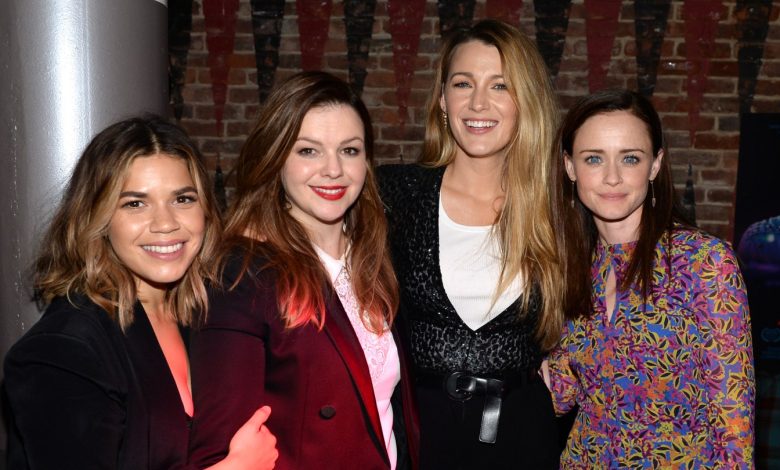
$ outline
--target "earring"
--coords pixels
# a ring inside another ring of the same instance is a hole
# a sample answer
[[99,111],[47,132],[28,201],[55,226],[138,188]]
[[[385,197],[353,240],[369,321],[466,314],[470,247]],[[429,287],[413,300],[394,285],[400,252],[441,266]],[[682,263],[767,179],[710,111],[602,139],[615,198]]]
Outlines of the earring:
[[570,204],[573,209],[575,205],[575,180],[571,180],[571,199]]
[[653,180],[650,180],[651,194],[651,206],[654,208],[656,204],[656,198],[654,192],[654,187]]
[[444,111],[442,111],[442,117],[445,130],[448,128],[448,116],[446,112]]

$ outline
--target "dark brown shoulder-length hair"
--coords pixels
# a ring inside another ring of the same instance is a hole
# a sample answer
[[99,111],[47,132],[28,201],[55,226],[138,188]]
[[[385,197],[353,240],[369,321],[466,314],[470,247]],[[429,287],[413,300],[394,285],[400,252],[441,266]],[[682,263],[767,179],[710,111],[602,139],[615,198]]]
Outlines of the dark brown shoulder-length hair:
[[660,168],[653,182],[656,203],[652,205],[650,191],[644,202],[638,231],[639,237],[630,261],[626,276],[619,287],[625,290],[636,281],[645,298],[651,285],[655,258],[655,247],[660,240],[677,225],[691,227],[680,208],[674,189],[669,155],[666,150],[660,118],[650,101],[637,92],[623,89],[608,89],[587,96],[579,100],[567,113],[558,134],[559,157],[555,160],[553,176],[554,200],[559,251],[566,264],[566,283],[568,287],[566,301],[567,318],[591,314],[592,289],[591,268],[592,258],[598,239],[598,233],[591,213],[579,199],[565,169],[564,159],[573,154],[573,144],[578,130],[591,116],[618,111],[628,111],[645,123],[651,142],[654,159],[663,150],[664,155]]
[[33,269],[34,298],[39,304],[48,304],[56,296],[84,295],[104,309],[125,329],[132,323],[134,305],[137,295],[133,274],[117,257],[107,237],[108,226],[116,208],[130,166],[135,159],[159,154],[182,159],[186,164],[195,186],[207,221],[203,246],[182,279],[170,286],[165,298],[167,312],[180,323],[186,325],[197,323],[206,312],[207,298],[204,281],[215,277],[216,271],[210,261],[220,243],[221,221],[207,171],[198,151],[182,129],[158,116],[147,115],[123,120],[108,127],[95,136],[86,148],[76,164],[60,204],[43,238]]
[[[283,320],[289,329],[312,323],[321,329],[324,324],[325,314],[324,286],[330,282],[304,228],[290,213],[281,179],[282,170],[297,138],[305,115],[313,108],[343,105],[349,106],[357,112],[363,124],[367,171],[364,187],[355,203],[347,210],[344,229],[350,244],[347,266],[353,283],[353,289],[368,327],[377,333],[385,330],[385,322],[392,323],[398,304],[398,288],[387,250],[386,223],[373,169],[373,135],[370,117],[364,104],[347,83],[328,73],[309,71],[293,75],[272,91],[261,109],[256,123],[242,149],[235,168],[237,183],[234,201],[228,213],[225,236],[229,239],[247,238],[252,252],[264,254],[277,276],[277,300]],[[247,257],[239,279],[246,273],[249,261]],[[225,260],[230,251],[229,245],[222,254]]]

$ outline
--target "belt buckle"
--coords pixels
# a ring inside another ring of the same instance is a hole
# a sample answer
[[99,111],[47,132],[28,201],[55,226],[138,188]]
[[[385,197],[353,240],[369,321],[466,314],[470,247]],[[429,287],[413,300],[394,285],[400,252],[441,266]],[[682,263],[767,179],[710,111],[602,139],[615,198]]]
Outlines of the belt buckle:
[[471,398],[476,387],[476,382],[474,378],[469,376],[463,372],[453,372],[445,377],[444,386],[445,390],[450,396],[452,398],[459,401],[466,401]]

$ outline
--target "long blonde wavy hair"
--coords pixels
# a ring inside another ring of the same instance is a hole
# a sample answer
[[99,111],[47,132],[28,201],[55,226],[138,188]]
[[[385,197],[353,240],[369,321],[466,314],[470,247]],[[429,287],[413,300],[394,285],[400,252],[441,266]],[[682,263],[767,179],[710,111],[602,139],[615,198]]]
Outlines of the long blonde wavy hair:
[[554,144],[558,121],[558,106],[546,66],[534,43],[518,29],[500,21],[487,19],[477,22],[472,27],[455,32],[442,45],[433,88],[427,107],[426,129],[421,162],[433,166],[446,166],[454,160],[458,145],[441,118],[440,100],[453,57],[459,45],[473,41],[477,41],[496,47],[501,58],[505,83],[518,111],[516,132],[507,147],[501,184],[505,192],[505,202],[494,228],[494,235],[498,237],[501,256],[501,274],[496,292],[503,292],[519,274],[525,280],[521,315],[525,315],[534,288],[541,294],[542,307],[538,321],[537,338],[544,349],[551,348],[559,338],[563,323],[562,302],[565,290],[561,265],[558,258],[553,229],[551,204],[549,195]]

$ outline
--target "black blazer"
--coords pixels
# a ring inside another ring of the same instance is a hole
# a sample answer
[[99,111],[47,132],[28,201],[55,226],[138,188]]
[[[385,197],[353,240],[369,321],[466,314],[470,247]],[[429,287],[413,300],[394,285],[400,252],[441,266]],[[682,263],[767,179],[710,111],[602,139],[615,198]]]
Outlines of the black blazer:
[[[267,260],[256,255],[251,261],[248,271],[234,290],[212,289],[209,293],[210,309],[207,323],[192,339],[191,349],[194,393],[198,413],[194,427],[192,456],[210,463],[225,454],[232,434],[260,405],[270,405],[273,411],[266,425],[277,438],[279,454],[276,469],[335,469],[352,468],[365,470],[390,468],[369,371],[362,348],[337,295],[331,288],[326,287],[326,321],[322,331],[311,325],[286,330],[278,311],[274,271],[265,268]],[[394,395],[393,406],[399,469],[408,468],[416,457],[416,421],[403,350],[399,347],[401,362],[401,382]],[[243,251],[238,251],[225,270],[224,285],[231,287],[242,265]]]
[[133,323],[125,335],[106,312],[83,296],[73,295],[74,306],[66,298],[56,298],[38,322],[10,350],[5,360],[5,387],[9,413],[8,469],[165,469],[196,468],[187,463],[189,419],[184,410],[174,381],[147,317],[140,303],[136,303]]
[[529,369],[536,370],[541,362],[542,354],[534,337],[536,316],[539,303],[537,296],[531,297],[528,315],[518,322],[519,299],[490,321],[475,331],[470,329],[457,314],[444,289],[439,258],[438,210],[444,167],[431,168],[413,164],[380,165],[377,169],[380,191],[388,222],[392,260],[399,283],[401,298],[399,316],[408,326],[410,357],[417,372],[438,375],[465,370],[469,372],[499,378]]

